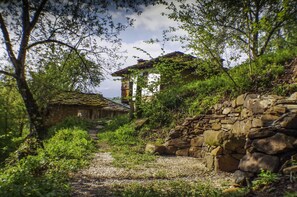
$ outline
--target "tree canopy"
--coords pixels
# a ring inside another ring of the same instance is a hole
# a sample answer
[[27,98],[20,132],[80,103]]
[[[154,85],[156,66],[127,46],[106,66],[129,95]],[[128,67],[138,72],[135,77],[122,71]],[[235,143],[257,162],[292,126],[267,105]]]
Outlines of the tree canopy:
[[139,11],[139,5],[154,3],[153,0],[140,1],[124,0],[107,1],[79,0],[70,1],[58,0],[8,0],[0,2],[0,27],[1,33],[0,37],[1,47],[6,50],[6,54],[0,58],[2,62],[7,60],[10,62],[9,66],[0,65],[0,73],[14,78],[27,110],[32,128],[31,135],[35,134],[40,138],[43,134],[45,129],[40,111],[31,89],[28,84],[28,77],[30,72],[35,70],[39,67],[44,66],[43,61],[50,62],[52,49],[56,46],[55,51],[57,54],[61,53],[76,54],[82,63],[78,65],[87,66],[87,59],[99,66],[98,69],[112,65],[119,55],[116,52],[120,45],[120,40],[117,36],[119,32],[123,30],[133,22],[129,19],[125,20],[121,19],[115,20],[112,14],[118,9],[128,12],[131,11]]
[[218,58],[227,50],[237,50],[246,53],[252,60],[268,52],[287,45],[292,45],[297,43],[292,43],[292,34],[294,34],[297,21],[296,15],[297,11],[297,2],[294,0],[242,0],[238,1],[230,0],[197,0],[191,3],[185,0],[179,0],[178,3],[171,3],[167,8],[172,11],[169,17],[181,23],[180,27],[188,33],[188,36],[184,37],[188,42],[188,46],[196,51],[200,54],[213,58]]

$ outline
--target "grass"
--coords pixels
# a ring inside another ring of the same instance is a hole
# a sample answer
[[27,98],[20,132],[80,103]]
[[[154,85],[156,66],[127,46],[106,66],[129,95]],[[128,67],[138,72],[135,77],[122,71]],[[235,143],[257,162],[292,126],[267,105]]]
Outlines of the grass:
[[144,183],[145,184],[138,183],[134,183],[129,185],[123,186],[119,185],[115,185],[115,188],[117,188],[117,195],[124,197],[135,197],[139,196],[144,197],[185,197],[183,196],[192,197],[214,197],[222,195],[222,191],[213,187],[209,183],[205,183],[194,181],[196,182],[178,181],[154,181],[156,182]]
[[[130,168],[135,168],[139,165],[141,165],[155,160],[156,156],[151,154],[145,153],[144,149],[146,142],[145,140],[141,139],[139,131],[137,131],[135,127],[136,127],[133,122],[129,123],[117,127],[113,126],[113,130],[106,131],[98,134],[99,141],[102,142],[110,144],[110,148],[113,158],[114,158],[113,165],[117,167]],[[112,122],[109,124],[114,125]],[[113,121],[118,121],[117,119]]]

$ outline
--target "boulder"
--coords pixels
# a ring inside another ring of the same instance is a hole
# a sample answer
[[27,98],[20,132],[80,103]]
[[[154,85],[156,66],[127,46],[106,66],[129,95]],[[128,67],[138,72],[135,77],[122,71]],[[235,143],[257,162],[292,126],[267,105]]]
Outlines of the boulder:
[[214,168],[225,172],[233,172],[237,170],[238,168],[239,162],[240,161],[236,159],[229,155],[220,155],[222,156],[218,156],[217,159],[216,165],[218,165]]
[[294,148],[294,144],[297,140],[293,137],[289,136],[286,135],[281,133],[278,133],[270,137],[262,139],[257,139],[252,142],[252,146],[257,150],[261,152],[263,152],[267,154],[271,154],[271,155],[285,152],[289,150],[293,150]]
[[186,149],[181,149],[176,151],[176,156],[188,156],[189,154],[189,148],[184,148]]
[[212,125],[212,129],[215,130],[220,130],[222,126],[221,125],[220,123],[213,123]]
[[226,133],[222,131],[206,130],[204,133],[204,142],[209,145],[212,146],[217,146],[221,144],[226,137]]
[[198,136],[196,137],[191,139],[191,143],[190,143],[192,147],[199,147],[203,146],[204,142],[204,137],[202,136]]
[[206,156],[205,154],[204,160],[205,158],[206,166],[209,170],[213,170],[214,168],[214,157],[211,155],[207,154]]
[[252,123],[252,127],[255,127],[253,128],[258,127],[263,127],[263,125],[264,125],[262,120],[258,118],[253,118]]
[[177,138],[181,136],[182,133],[181,130],[179,130],[171,129],[168,136],[173,139],[173,138]]
[[264,114],[261,118],[261,119],[263,122],[263,126],[271,126],[274,122],[275,120],[279,119],[279,116],[271,114]]
[[166,154],[166,147],[162,145],[156,145],[148,143],[145,148],[145,152],[153,154],[157,154],[162,155]]
[[229,150],[235,152],[239,149],[242,149],[244,146],[246,141],[245,138],[236,138],[234,137],[228,140],[224,141],[223,146],[223,147],[225,150]]
[[177,148],[173,146],[166,146],[166,154],[169,155],[175,155],[176,154]]
[[276,156],[267,155],[262,153],[258,153],[254,152],[256,153],[247,153],[240,161],[239,165],[239,169],[243,171],[250,172],[258,173],[262,170],[260,169],[267,170],[268,170],[272,172],[276,172],[278,170],[279,166],[279,158]]

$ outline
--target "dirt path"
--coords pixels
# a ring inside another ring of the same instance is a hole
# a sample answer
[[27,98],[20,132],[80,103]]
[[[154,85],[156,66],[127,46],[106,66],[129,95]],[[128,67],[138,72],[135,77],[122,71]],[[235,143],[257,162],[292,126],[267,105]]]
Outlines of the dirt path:
[[191,181],[200,180],[204,182],[208,182],[216,187],[220,187],[224,184],[230,183],[232,179],[231,175],[227,173],[216,174],[207,170],[200,159],[187,157],[169,157],[159,156],[156,161],[140,166],[136,166],[134,169],[118,168],[112,165],[113,158],[109,152],[97,152],[95,155],[93,160],[88,168],[83,169],[74,175],[71,182],[72,190],[72,196],[115,196],[112,192],[115,185],[123,186],[134,183],[139,183],[143,184],[153,182],[157,182],[178,180]]

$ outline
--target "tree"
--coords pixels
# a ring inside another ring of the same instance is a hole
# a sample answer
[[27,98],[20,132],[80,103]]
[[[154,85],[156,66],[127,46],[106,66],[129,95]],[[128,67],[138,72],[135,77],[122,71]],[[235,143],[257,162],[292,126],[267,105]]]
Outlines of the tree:
[[219,57],[225,52],[231,49],[246,53],[251,59],[255,59],[269,51],[274,50],[278,47],[273,41],[283,39],[282,46],[289,41],[288,35],[294,31],[292,27],[296,26],[297,20],[297,1],[293,0],[207,0],[197,0],[193,3],[188,3],[184,0],[178,0],[179,4],[171,4],[167,7],[172,11],[169,17],[177,21],[181,22],[181,28],[187,31],[189,35],[186,38],[189,43],[189,47],[195,50],[200,54],[219,60]]
[[[80,57],[81,52],[97,64],[103,67],[114,63],[106,61],[106,56],[110,60],[116,59],[117,55],[116,50],[120,41],[117,37],[118,33],[128,27],[120,23],[114,23],[112,16],[112,12],[119,8],[126,8],[126,11],[138,11],[138,5],[145,3],[153,3],[149,0],[145,1],[120,0],[110,1],[76,0],[72,1],[56,0],[24,0],[20,1],[14,0],[5,0],[0,2],[0,16],[1,44],[7,53],[6,57],[2,57],[2,61],[6,58],[10,63],[10,68],[4,67],[0,67],[0,73],[15,78],[18,90],[22,97],[28,114],[32,129],[30,135],[35,135],[41,139],[45,135],[45,130],[41,113],[38,105],[28,84],[28,73],[33,70],[42,65],[40,62],[51,57],[49,51],[55,46],[60,46],[58,53],[62,51],[68,51],[70,54],[74,52]],[[105,42],[113,47],[110,49],[104,46]],[[84,58],[80,58],[82,63],[85,64]],[[128,25],[132,22],[128,19]]]

